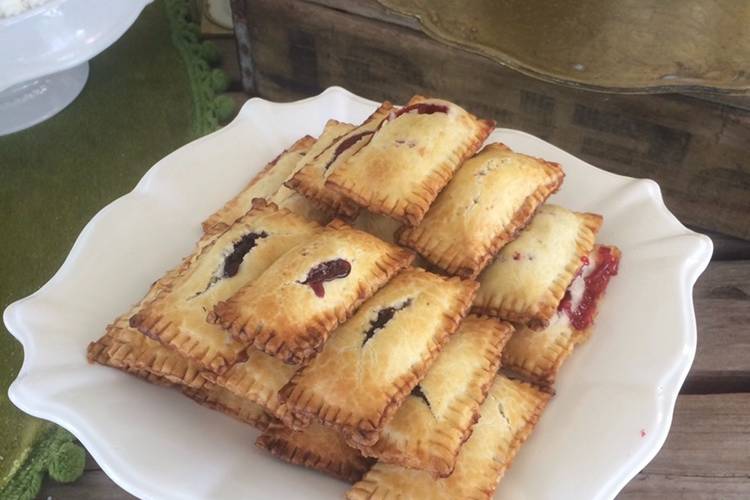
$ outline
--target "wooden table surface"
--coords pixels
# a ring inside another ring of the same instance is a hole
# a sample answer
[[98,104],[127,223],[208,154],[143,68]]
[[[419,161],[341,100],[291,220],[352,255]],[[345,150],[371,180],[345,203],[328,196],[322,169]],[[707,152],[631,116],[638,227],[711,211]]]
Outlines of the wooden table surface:
[[[631,481],[617,498],[622,500],[723,499],[750,499],[750,242],[707,232],[715,244],[713,260],[695,285],[694,296],[698,333],[698,346],[694,363],[678,398],[670,433],[664,446],[652,462]],[[110,480],[89,455],[84,476],[73,484],[63,486],[47,479],[39,498],[63,500],[116,500],[133,498]],[[239,104],[248,98],[241,93],[233,40],[218,38],[217,42],[223,54],[224,66],[232,80],[231,95]]]

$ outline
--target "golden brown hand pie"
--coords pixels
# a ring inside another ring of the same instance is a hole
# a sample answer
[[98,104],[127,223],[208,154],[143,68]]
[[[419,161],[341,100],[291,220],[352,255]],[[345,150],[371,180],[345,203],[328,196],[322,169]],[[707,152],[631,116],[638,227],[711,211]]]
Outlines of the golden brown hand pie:
[[90,362],[95,362],[119,369],[155,384],[180,387],[186,395],[204,405],[250,424],[263,430],[271,420],[262,407],[250,401],[240,399],[221,388],[212,384],[198,374],[199,366],[194,362],[150,339],[127,325],[127,315],[123,315],[110,327],[102,338],[89,344],[87,355]]
[[304,136],[266,165],[250,182],[243,190],[230,200],[221,208],[206,219],[202,224],[204,232],[209,232],[218,224],[230,225],[252,208],[252,200],[258,198],[269,200],[279,189],[287,178],[293,173],[296,166],[316,141],[312,136]]
[[528,384],[498,375],[480,409],[480,417],[470,437],[459,452],[454,472],[446,478],[437,478],[426,472],[378,462],[347,494],[348,500],[401,498],[408,499],[452,500],[458,499],[477,500],[491,499],[501,477],[510,465],[518,449],[530,434],[551,395]]
[[348,446],[341,435],[332,429],[314,423],[302,430],[292,430],[278,424],[272,424],[257,438],[256,445],[284,461],[317,470],[351,483],[358,481],[371,465],[371,460],[366,458],[357,450]]
[[361,448],[365,455],[376,457],[379,461],[427,471],[442,476],[448,476],[453,470],[459,449],[469,436],[479,414],[479,409],[499,368],[503,347],[514,330],[511,325],[494,318],[467,316],[431,366],[423,380],[415,387],[391,420],[383,429],[378,440],[374,445]]
[[202,405],[225,414],[259,429],[264,430],[273,420],[264,410],[261,406],[233,395],[232,393],[214,384],[208,382],[200,388],[184,388],[183,393],[195,401]]
[[221,374],[230,366],[244,358],[247,345],[232,339],[228,333],[217,325],[206,322],[206,317],[216,303],[229,297],[244,285],[253,280],[286,251],[323,230],[320,226],[288,211],[256,200],[254,208],[214,240],[212,244],[192,256],[169,288],[130,319],[131,326],[197,362],[206,369]]
[[340,137],[325,150],[316,157],[312,158],[287,181],[285,185],[326,206],[332,211],[350,217],[354,216],[359,211],[359,207],[336,191],[326,187],[325,182],[331,173],[341,164],[367,144],[377,129],[393,108],[392,104],[386,101],[370,116],[359,126]]
[[340,323],[345,321],[357,307],[388,281],[394,274],[411,263],[414,254],[405,249],[382,241],[369,234],[354,229],[339,221],[333,221],[323,232],[288,252],[272,265],[257,279],[241,289],[229,299],[216,305],[214,318],[237,339],[289,363],[297,363],[307,360],[319,350],[331,331]]
[[387,215],[410,225],[418,224],[435,198],[454,174],[461,164],[479,148],[494,127],[494,122],[478,119],[453,103],[442,100],[415,96],[409,101],[408,105],[393,113],[383,123],[366,146],[336,167],[325,182],[327,186],[373,212]]
[[[330,207],[322,203],[310,199],[282,184],[269,200],[281,207],[303,216],[321,223],[331,221]],[[284,180],[288,181],[298,170],[331,147],[335,142],[355,127],[351,124],[339,122],[335,120],[328,120],[321,135],[309,149],[296,163]]]
[[469,306],[476,287],[476,282],[438,276],[416,268],[410,268],[400,273],[379,292],[361,306],[354,316],[333,333],[320,354],[293,377],[280,393],[292,412],[315,418],[342,431],[350,442],[359,446],[369,446],[376,442],[381,431],[407,396],[422,378],[451,334],[455,331]]
[[569,287],[558,311],[553,317],[548,327],[542,330],[534,330],[527,328],[520,328],[511,338],[503,352],[503,367],[541,385],[549,385],[553,384],[561,366],[577,345],[587,340],[590,335],[598,304],[605,291],[610,278],[617,274],[620,252],[616,247],[597,245],[589,255],[587,262]]
[[205,375],[218,385],[226,389],[236,396],[256,403],[263,407],[267,412],[284,422],[289,427],[300,428],[306,426],[309,421],[300,419],[287,410],[287,406],[279,401],[278,391],[288,382],[299,367],[287,364],[282,361],[254,348],[248,348],[248,360],[234,365],[222,375],[212,377],[209,373]]
[[415,227],[404,227],[399,236],[399,243],[414,249],[429,261],[448,273],[474,279],[495,254],[515,237],[516,232],[529,222],[540,205],[561,186],[564,174],[559,165],[514,152],[501,143],[494,143],[484,147],[478,154],[466,161],[432,205],[421,223]]
[[566,290],[594,245],[595,237],[602,222],[602,216],[586,213],[577,213],[556,205],[544,205],[539,209],[529,225],[515,240],[505,246],[479,276],[480,286],[473,307],[474,313],[490,315],[537,329],[545,327],[555,313]]

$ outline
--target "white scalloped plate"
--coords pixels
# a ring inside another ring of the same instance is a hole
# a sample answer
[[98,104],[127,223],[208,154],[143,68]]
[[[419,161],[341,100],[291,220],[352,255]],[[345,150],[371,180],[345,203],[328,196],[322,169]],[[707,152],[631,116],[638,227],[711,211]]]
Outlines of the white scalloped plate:
[[[318,135],[328,117],[355,123],[364,119],[377,105],[334,86],[315,97],[285,105],[252,98],[229,126],[177,150],[152,167],[133,191],[108,205],[85,227],[59,272],[36,293],[7,307],[3,321],[25,347],[24,366],[9,391],[12,401],[25,412],[57,422],[75,434],[113,480],[136,496],[147,498],[340,498],[347,485],[299,467],[286,466],[253,447],[255,431],[220,414],[204,409],[176,392],[153,386],[106,367],[88,365],[84,356],[87,343],[101,335],[107,323],[141,297],[149,284],[188,252],[200,233],[200,222],[285,147],[304,134]],[[658,451],[667,435],[677,394],[693,360],[697,340],[691,288],[708,263],[713,249],[710,239],[685,229],[665,207],[657,183],[606,173],[533,136],[515,130],[497,129],[489,139],[506,143],[515,150],[562,163],[568,176],[553,201],[571,208],[601,213],[606,217],[599,241],[618,245],[623,253],[619,276],[613,281],[601,309],[595,334],[567,362],[557,383],[557,394],[497,491],[505,499],[611,499]]]

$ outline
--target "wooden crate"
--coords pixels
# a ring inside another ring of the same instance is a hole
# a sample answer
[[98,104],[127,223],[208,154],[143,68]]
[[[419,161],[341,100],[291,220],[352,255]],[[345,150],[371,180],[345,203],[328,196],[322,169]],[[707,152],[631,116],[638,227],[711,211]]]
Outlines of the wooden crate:
[[631,176],[652,178],[660,183],[667,205],[684,223],[748,239],[750,238],[750,97],[723,98],[674,94],[650,95],[628,95],[597,93],[543,82],[504,67],[484,57],[439,42],[426,36],[415,21],[391,14],[371,0],[343,1],[233,0],[245,91],[268,99],[285,101],[315,94],[333,84],[375,100],[389,99],[403,103],[414,93],[438,96],[453,100],[479,115],[494,118],[499,126],[523,130],[540,137],[606,170]]

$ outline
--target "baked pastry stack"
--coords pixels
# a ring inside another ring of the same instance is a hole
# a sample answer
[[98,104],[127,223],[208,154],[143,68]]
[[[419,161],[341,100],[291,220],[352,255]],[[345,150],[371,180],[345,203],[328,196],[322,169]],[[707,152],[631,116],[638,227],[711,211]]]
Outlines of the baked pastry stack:
[[244,189],[203,223],[204,234],[191,255],[155,283],[141,302],[109,326],[104,336],[88,346],[88,358],[160,384],[176,386],[200,403],[233,416],[262,430],[255,444],[283,460],[313,468],[354,483],[348,498],[489,498],[552,395],[555,376],[572,349],[590,334],[598,303],[620,260],[617,248],[594,243],[603,218],[544,203],[563,184],[562,166],[518,153],[497,142],[482,146],[495,125],[445,100],[417,96],[399,110],[386,101],[359,126],[329,120],[319,138],[303,137],[266,166]]

